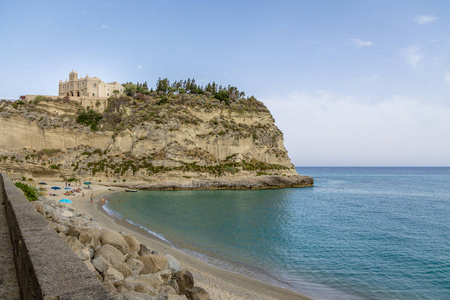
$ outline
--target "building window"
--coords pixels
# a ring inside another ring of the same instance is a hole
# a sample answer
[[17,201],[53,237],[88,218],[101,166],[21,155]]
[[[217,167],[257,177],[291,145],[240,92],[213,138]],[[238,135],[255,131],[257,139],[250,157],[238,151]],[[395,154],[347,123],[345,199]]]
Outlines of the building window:
[[106,95],[109,96],[109,93]]
[[95,93],[92,93],[93,98],[95,95]]
[[95,88],[97,86],[95,82],[93,85]]

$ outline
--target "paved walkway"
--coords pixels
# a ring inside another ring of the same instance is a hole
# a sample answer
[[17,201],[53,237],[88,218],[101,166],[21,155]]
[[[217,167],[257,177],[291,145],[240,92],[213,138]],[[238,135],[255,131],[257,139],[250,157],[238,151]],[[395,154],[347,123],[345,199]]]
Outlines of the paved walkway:
[[6,299],[11,300],[20,299],[20,295],[13,255],[13,249],[11,241],[7,224],[4,201],[2,193],[0,191],[0,300]]

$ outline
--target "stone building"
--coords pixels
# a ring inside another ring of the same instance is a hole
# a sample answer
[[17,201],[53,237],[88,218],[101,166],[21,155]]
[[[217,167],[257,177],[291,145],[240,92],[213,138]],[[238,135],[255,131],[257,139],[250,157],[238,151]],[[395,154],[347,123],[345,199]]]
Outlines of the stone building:
[[113,95],[113,91],[117,90],[119,93],[123,93],[123,86],[117,82],[107,83],[104,82],[97,77],[89,77],[87,74],[85,78],[82,77],[78,78],[78,73],[72,70],[69,74],[69,80],[61,81],[59,83],[59,96],[62,97],[67,96],[71,97],[94,98],[106,98]]

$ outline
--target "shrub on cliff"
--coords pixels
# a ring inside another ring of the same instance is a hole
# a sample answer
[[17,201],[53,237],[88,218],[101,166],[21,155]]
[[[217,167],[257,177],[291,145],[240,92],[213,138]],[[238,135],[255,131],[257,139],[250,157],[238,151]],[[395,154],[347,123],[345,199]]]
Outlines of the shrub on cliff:
[[98,124],[102,118],[102,114],[96,112],[91,109],[86,110],[84,109],[79,111],[79,116],[78,114],[77,122],[83,124],[90,126],[90,127],[92,131],[96,131],[98,128]]
[[21,189],[24,193],[26,197],[30,202],[39,200],[38,199],[38,197],[36,189],[33,187],[29,186],[26,184],[20,182],[16,182],[18,183],[15,183],[15,186]]

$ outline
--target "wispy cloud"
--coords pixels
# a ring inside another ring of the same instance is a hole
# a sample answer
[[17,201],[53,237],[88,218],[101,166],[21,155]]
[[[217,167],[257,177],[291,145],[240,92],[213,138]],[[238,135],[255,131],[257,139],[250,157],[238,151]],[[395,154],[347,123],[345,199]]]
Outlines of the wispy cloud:
[[422,60],[423,60],[424,56],[420,50],[420,47],[414,46],[409,46],[411,47],[404,48],[402,51],[402,56],[407,63],[414,68],[418,68]]
[[419,16],[418,16],[413,20],[417,23],[421,25],[424,24],[431,22],[432,22],[438,19],[439,18],[433,15],[421,15]]
[[141,65],[137,65],[137,69],[143,69],[143,66]]
[[371,46],[374,44],[370,41],[365,41],[360,39],[354,38],[350,40],[352,41],[352,43],[356,46],[360,48],[365,47]]
[[109,26],[104,24],[101,26],[103,29],[109,28]]

